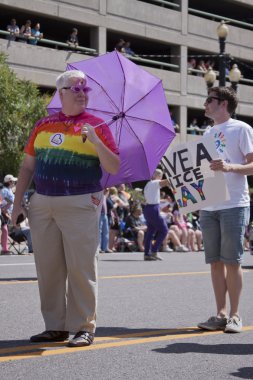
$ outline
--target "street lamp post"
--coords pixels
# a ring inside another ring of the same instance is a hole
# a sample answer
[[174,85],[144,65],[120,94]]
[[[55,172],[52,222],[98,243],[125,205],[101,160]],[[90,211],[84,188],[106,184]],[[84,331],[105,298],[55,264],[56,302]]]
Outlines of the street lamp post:
[[232,68],[229,73],[229,78],[231,85],[235,92],[237,92],[237,89],[238,83],[241,77],[241,72],[238,68],[237,64],[233,64]]
[[209,67],[207,71],[204,76],[205,82],[206,80],[207,90],[208,90],[212,87],[216,79],[216,75],[212,68],[213,67]]
[[225,47],[226,39],[229,30],[224,20],[222,20],[217,28],[217,33],[219,40],[220,53],[219,54],[219,86],[225,86],[226,82],[226,60]]

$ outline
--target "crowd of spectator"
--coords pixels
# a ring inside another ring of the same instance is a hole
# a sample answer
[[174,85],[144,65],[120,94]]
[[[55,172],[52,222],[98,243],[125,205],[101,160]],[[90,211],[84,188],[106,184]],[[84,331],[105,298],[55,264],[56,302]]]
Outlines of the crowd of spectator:
[[196,117],[194,117],[190,123],[187,128],[187,133],[194,135],[203,135],[203,134],[208,127],[210,127],[211,120],[206,119],[201,122],[200,123]]
[[115,51],[116,50],[119,52],[129,56],[136,56],[135,52],[131,49],[131,42],[127,41],[123,40],[125,39],[121,39],[116,43],[115,47]]
[[34,45],[36,45],[38,41],[42,38],[43,38],[43,34],[40,30],[40,23],[35,23],[33,27],[32,24],[31,20],[26,20],[26,21],[19,29],[19,27],[16,22],[16,18],[14,18],[10,20],[10,24],[8,24],[6,29],[9,33],[6,38],[11,41],[18,41],[24,43],[28,43]]
[[204,72],[205,74],[209,68],[212,68],[214,70],[216,69],[215,65],[216,65],[215,61],[210,59],[206,60],[206,61],[202,58],[198,60],[196,60],[196,58],[191,57],[188,61],[187,65],[188,69],[188,73],[194,73],[194,69],[195,70],[197,70],[200,72],[195,72],[198,76],[203,76]]
[[[9,33],[6,37],[9,41],[17,41],[23,43],[27,43],[33,45],[37,45],[38,41],[44,38],[44,34],[40,31],[40,23],[36,22],[33,26],[31,20],[26,20],[24,24],[20,27],[18,26],[15,18],[12,18],[6,28]],[[78,34],[78,29],[74,27],[66,38],[66,42],[71,49],[75,49],[79,47]]]
[[[144,252],[144,245],[145,233],[147,228],[145,219],[143,213],[143,208],[145,204],[144,198],[136,199],[136,192],[126,188],[123,183],[119,186],[106,189],[104,193],[105,197],[105,203],[102,209],[100,222],[101,252],[132,251]],[[197,251],[203,250],[202,241],[202,234],[200,230],[198,219],[198,213],[183,215],[179,211],[176,203],[172,197],[161,191],[160,213],[165,220],[168,227],[169,231],[159,251],[170,252],[174,251],[178,252]],[[104,226],[106,216],[108,227]],[[140,194],[140,188],[137,193]]]
[[[100,253],[107,253],[127,251],[137,252],[135,251],[144,252],[144,241],[147,228],[146,222],[143,213],[145,202],[142,189],[128,189],[122,184],[116,187],[112,187],[104,190],[104,200],[100,218]],[[180,211],[172,195],[168,195],[166,192],[161,190],[160,212],[166,223],[169,229],[168,233],[160,248],[160,252],[196,252],[203,251],[202,233],[200,229],[198,212],[183,215]],[[11,218],[11,212],[15,194],[15,183],[17,179],[11,175],[7,175],[0,190],[0,215],[2,255],[7,254],[12,254],[8,246],[8,235],[13,229],[10,222]],[[33,253],[32,243],[28,219],[26,217],[17,228],[16,233],[25,235],[28,253]],[[246,230],[244,246],[245,250],[249,250],[249,229]],[[27,205],[29,200],[24,200]]]

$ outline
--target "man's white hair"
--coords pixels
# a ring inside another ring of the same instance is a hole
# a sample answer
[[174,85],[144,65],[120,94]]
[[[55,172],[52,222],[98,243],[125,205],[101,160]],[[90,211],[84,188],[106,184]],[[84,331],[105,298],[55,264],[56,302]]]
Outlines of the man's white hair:
[[163,176],[163,171],[159,169],[156,169],[152,177],[154,179],[158,178]]
[[86,76],[82,71],[78,70],[69,70],[71,71],[67,71],[59,75],[56,80],[56,87],[58,91],[64,87],[68,87],[70,85],[69,80],[72,78],[77,78],[84,79],[86,83]]

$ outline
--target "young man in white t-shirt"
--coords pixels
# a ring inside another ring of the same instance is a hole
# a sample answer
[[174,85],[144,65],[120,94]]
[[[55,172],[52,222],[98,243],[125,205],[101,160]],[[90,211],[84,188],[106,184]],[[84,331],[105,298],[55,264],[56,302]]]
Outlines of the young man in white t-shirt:
[[[211,162],[210,168],[215,171],[219,170],[224,172],[230,199],[218,205],[203,209],[200,213],[200,222],[203,234],[206,262],[211,264],[211,274],[217,309],[217,314],[206,321],[199,323],[198,327],[208,330],[223,330],[227,332],[240,332],[242,328],[242,320],[239,314],[239,301],[242,288],[242,271],[241,266],[243,251],[243,243],[245,227],[249,222],[249,207],[250,201],[247,180],[246,176],[253,173],[253,130],[248,124],[231,118],[238,104],[235,92],[230,87],[214,87],[209,90],[208,96],[204,104],[205,108],[205,115],[214,121],[213,127],[206,131],[204,136],[215,141],[217,151],[220,158]],[[227,293],[230,301],[230,311],[228,314],[226,301]]]
[[[157,253],[162,243],[166,237],[168,232],[168,228],[166,223],[164,219],[160,213],[160,188],[167,186],[169,186],[169,181],[166,179],[162,180],[163,173],[160,169],[156,169],[153,175],[151,180],[146,185],[144,189],[144,195],[146,203],[143,213],[147,224],[147,229],[145,237],[144,248],[144,260],[149,261],[162,260],[160,256]],[[152,242],[155,235],[155,239],[154,244]]]

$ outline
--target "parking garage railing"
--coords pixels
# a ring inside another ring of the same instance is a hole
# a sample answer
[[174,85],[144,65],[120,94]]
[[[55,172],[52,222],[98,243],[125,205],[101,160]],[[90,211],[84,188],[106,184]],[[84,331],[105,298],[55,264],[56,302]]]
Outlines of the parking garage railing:
[[[150,67],[153,66],[157,67],[161,69],[166,69],[174,71],[180,71],[180,65],[172,64],[167,62],[152,60],[140,57],[138,55],[134,56],[126,55],[129,59],[137,63],[141,64],[145,64]],[[70,49],[72,52],[79,51],[83,54],[98,55],[97,50],[91,48],[79,46],[75,48],[71,48],[68,44],[58,41],[46,39],[42,38],[43,39],[38,39],[39,43],[44,43],[48,45],[53,46],[56,50],[58,47],[62,47],[69,51]],[[239,82],[244,84],[252,86],[253,84],[253,80],[246,78],[241,78]],[[203,76],[205,74],[201,70],[193,69],[188,69],[188,74],[199,74]],[[0,36],[8,36],[10,33],[6,31],[0,29]],[[220,73],[216,72],[217,78]],[[19,36],[16,38],[20,39],[23,38]],[[30,37],[30,39],[35,39],[34,37]],[[161,0],[156,0],[159,1]]]
[[[79,51],[85,54],[85,53],[90,54],[96,55],[98,54],[96,49],[80,46],[75,47],[71,46],[68,44],[63,42],[51,40],[43,38],[39,39],[40,38],[30,37],[28,39],[33,40],[37,39],[36,40],[40,43],[52,46],[57,49],[59,47],[65,48],[67,50],[75,51]],[[2,30],[0,30],[0,35],[6,36],[10,35],[10,32]],[[17,36],[17,41],[19,40],[23,40],[23,41],[27,40],[27,38],[21,36]]]
[[[226,17],[211,13],[188,7],[188,11],[190,14],[203,16],[209,18],[207,19],[222,21],[220,20],[225,20],[230,22],[230,23],[240,27],[245,28],[253,29],[253,24]],[[156,3],[160,5],[161,6],[163,6],[180,10],[180,6],[179,4],[175,4],[169,1],[165,0],[152,0],[152,3]],[[149,3],[151,2],[143,0],[139,0],[145,2],[151,4]]]

